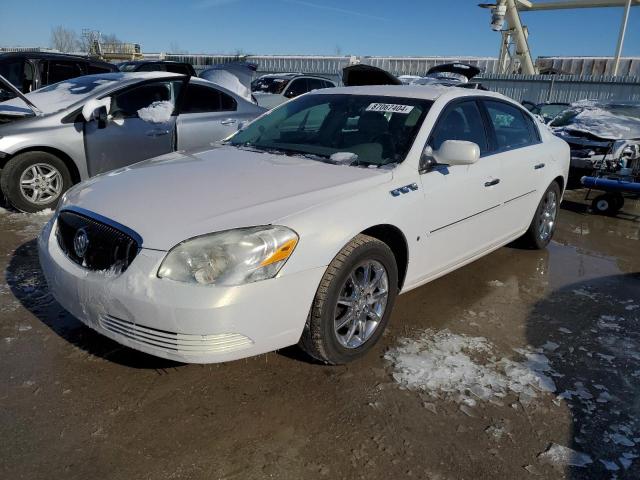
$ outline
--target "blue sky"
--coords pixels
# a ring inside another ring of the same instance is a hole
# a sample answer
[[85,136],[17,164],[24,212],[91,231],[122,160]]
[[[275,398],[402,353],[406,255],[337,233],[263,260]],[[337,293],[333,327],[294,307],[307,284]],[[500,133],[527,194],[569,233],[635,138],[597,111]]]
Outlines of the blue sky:
[[[48,46],[51,28],[59,24],[77,30],[87,27],[118,35],[119,39],[141,43],[145,52],[169,51],[172,44],[193,53],[233,53],[237,51],[258,54],[332,54],[336,53],[360,55],[448,55],[497,56],[500,35],[490,30],[488,11],[477,8],[478,1],[466,0],[397,0],[393,1],[349,0],[158,0],[152,1],[0,0],[0,46]],[[531,46],[534,55],[610,55],[614,53],[623,8],[523,13],[524,23],[529,26]],[[632,8],[624,54],[628,56],[640,56],[640,7]]]

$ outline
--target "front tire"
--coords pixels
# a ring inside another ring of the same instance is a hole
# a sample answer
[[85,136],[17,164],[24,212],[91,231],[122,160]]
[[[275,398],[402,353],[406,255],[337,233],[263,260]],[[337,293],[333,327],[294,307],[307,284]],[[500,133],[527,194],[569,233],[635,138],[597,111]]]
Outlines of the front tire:
[[529,248],[536,249],[545,249],[553,237],[555,230],[561,194],[559,184],[554,181],[545,192],[539,204],[528,230],[522,238],[524,242]]
[[389,247],[381,241],[372,237],[360,234],[353,239],[333,260],[327,269],[320,283],[299,345],[313,358],[322,362],[335,365],[347,363],[361,357],[375,345],[381,336],[388,322],[398,291],[398,270],[395,257]]
[[0,179],[0,188],[11,205],[23,212],[32,213],[49,208],[54,209],[63,193],[72,185],[71,175],[65,163],[59,157],[46,152],[35,151],[19,154],[9,160],[3,169]]

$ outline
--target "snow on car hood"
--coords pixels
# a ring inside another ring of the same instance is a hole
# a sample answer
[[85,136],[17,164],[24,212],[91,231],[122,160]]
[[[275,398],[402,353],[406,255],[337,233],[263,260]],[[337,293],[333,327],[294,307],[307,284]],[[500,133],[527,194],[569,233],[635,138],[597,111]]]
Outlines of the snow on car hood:
[[143,248],[167,250],[186,239],[203,234],[235,228],[269,224],[339,196],[356,192],[391,180],[392,172],[385,170],[333,165],[301,157],[253,152],[233,147],[225,146],[199,152],[176,152],[139,163],[133,166],[97,176],[68,190],[61,207],[76,206],[89,210],[116,221],[134,230],[143,237]]
[[599,138],[609,140],[640,139],[640,105],[624,104],[617,105],[613,104],[603,104],[591,101],[582,101],[574,104],[567,110],[554,119],[550,125],[558,133],[584,132]]

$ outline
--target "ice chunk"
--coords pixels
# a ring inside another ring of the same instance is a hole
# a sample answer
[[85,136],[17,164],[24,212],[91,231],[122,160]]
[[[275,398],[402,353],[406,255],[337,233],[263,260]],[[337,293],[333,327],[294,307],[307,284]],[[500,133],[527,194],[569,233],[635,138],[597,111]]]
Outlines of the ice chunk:
[[558,444],[552,443],[546,451],[539,454],[538,457],[541,462],[564,467],[565,466],[585,467],[587,465],[593,463],[593,461],[589,455]]

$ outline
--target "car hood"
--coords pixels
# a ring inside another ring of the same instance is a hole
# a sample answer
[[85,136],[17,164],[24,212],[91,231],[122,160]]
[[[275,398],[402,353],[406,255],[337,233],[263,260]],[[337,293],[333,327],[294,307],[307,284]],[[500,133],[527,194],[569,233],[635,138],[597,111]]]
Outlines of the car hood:
[[210,150],[186,153],[176,152],[95,177],[69,190],[65,196],[62,207],[79,207],[109,218],[134,230],[143,237],[143,248],[167,250],[186,239],[217,231],[272,223],[327,201],[390,181],[393,175],[389,170],[333,165],[301,157],[256,152],[223,145]]

